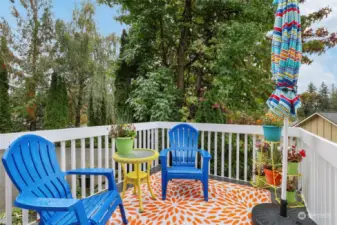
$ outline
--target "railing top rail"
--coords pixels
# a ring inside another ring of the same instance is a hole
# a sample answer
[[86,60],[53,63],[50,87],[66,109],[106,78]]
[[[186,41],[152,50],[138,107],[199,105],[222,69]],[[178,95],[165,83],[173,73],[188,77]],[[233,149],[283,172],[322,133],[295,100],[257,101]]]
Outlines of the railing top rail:
[[329,163],[335,168],[337,169],[337,143],[335,143],[321,137],[307,131],[301,128],[299,128],[299,136],[302,142],[317,154]]
[[[92,137],[103,136],[108,134],[110,130],[110,124],[105,126],[85,127],[50,130],[44,130],[32,132],[22,132],[14,133],[0,134],[0,150],[7,149],[11,142],[12,142],[19,137],[25,134],[35,134],[43,137],[53,142],[58,142]],[[157,128],[156,123],[152,122],[147,123],[136,123],[134,124],[137,130],[144,130]]]
[[[229,133],[251,134],[259,135],[263,135],[263,130],[262,126],[250,125],[227,124],[223,124],[201,123],[188,123],[196,128],[200,131],[222,132]],[[168,129],[182,122],[157,122],[158,128],[164,128]],[[290,127],[289,130],[289,136],[292,137],[298,137],[299,133],[297,127]]]
[[[31,132],[22,132],[16,133],[0,134],[0,150],[6,149],[12,141],[21,136],[28,133],[33,134],[39,135],[53,142],[58,142],[78,139],[85,138],[101,136],[107,135],[110,129],[109,125],[105,126],[86,127],[76,128],[72,128],[53,130],[46,130]],[[251,134],[256,135],[263,135],[263,130],[262,126],[246,125],[222,124],[200,123],[189,123],[200,131],[222,132],[229,133]],[[181,122],[148,122],[146,123],[135,123],[135,124],[137,130],[145,130],[149,129],[162,128],[169,129]],[[298,137],[298,128],[289,128],[289,137]]]

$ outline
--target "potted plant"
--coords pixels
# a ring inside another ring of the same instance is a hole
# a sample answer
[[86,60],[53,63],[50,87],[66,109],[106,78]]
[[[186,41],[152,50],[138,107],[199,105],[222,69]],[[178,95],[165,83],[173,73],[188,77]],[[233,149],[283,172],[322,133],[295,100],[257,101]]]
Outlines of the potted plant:
[[265,140],[273,142],[279,142],[281,138],[282,130],[282,126],[283,122],[281,118],[276,116],[270,112],[269,112],[263,117],[262,122],[263,120],[263,127]]
[[257,187],[263,187],[265,184],[266,180],[264,170],[262,165],[260,168],[256,168],[254,172],[255,172],[255,183]]
[[270,145],[266,142],[257,141],[256,146],[257,161],[258,160],[260,162],[264,161],[267,158],[269,158],[269,155]]
[[303,149],[298,152],[296,150],[296,146],[292,146],[292,148],[289,152],[288,150],[288,175],[297,175],[298,173],[298,166],[301,161],[302,163],[303,158],[307,157],[306,156],[306,153],[304,149]]
[[291,204],[291,203],[295,203],[297,201],[296,198],[297,181],[297,177],[290,177],[289,179],[288,177],[287,184],[287,191],[286,196],[287,202]]
[[281,184],[282,177],[281,172],[277,169],[273,170],[272,165],[268,164],[267,164],[265,165],[264,166],[264,170],[266,182],[271,185],[278,186]]
[[121,124],[117,125],[113,125],[111,126],[110,135],[116,142],[116,146],[118,154],[123,155],[125,155],[130,154],[133,148],[134,140],[135,139],[137,134],[135,126],[131,124]]

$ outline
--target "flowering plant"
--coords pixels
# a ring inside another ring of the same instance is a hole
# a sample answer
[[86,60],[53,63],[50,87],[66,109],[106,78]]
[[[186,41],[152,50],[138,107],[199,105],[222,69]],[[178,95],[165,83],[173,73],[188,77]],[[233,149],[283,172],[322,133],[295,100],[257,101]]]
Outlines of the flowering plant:
[[288,178],[287,183],[287,191],[290,192],[296,191],[297,187],[298,181],[296,177],[291,177],[293,178]]
[[126,137],[135,138],[137,135],[136,129],[134,125],[132,124],[119,124],[117,125],[112,125],[111,128],[109,135],[113,138]]
[[266,115],[261,118],[263,125],[267,125],[281,127],[283,124],[283,122],[282,118],[275,116],[273,113],[269,112]]
[[292,149],[288,151],[288,162],[302,162],[303,158],[307,157],[306,156],[306,153],[304,149],[303,149],[298,152],[296,150],[296,146],[292,146]]

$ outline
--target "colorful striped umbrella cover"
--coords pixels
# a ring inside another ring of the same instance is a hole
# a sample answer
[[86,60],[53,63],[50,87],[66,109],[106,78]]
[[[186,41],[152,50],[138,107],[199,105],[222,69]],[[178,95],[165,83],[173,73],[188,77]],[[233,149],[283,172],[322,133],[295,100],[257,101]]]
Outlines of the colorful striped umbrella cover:
[[274,4],[278,5],[273,33],[272,46],[272,70],[273,78],[276,83],[276,89],[268,99],[267,104],[272,112],[283,118],[287,117],[291,120],[296,120],[297,116],[297,109],[301,107],[301,102],[297,93],[297,84],[302,55],[301,22],[300,13],[298,0],[274,0]]

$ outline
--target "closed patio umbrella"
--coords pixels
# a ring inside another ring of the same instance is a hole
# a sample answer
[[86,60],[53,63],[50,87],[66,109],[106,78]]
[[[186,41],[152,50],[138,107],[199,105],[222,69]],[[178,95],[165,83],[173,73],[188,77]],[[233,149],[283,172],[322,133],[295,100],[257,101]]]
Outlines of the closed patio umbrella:
[[273,78],[276,83],[276,89],[268,99],[267,104],[272,112],[278,116],[284,118],[283,152],[283,156],[282,163],[283,167],[282,176],[281,199],[281,204],[280,215],[286,217],[287,213],[286,190],[287,186],[288,142],[288,133],[289,119],[294,121],[297,117],[297,109],[302,105],[297,94],[297,84],[302,56],[301,22],[298,0],[275,0],[274,3],[278,4],[275,21],[272,44],[272,68]]
[[297,94],[297,84],[302,55],[301,22],[299,7],[299,0],[274,0],[274,4],[277,4],[277,8],[272,41],[272,72],[276,85],[276,89],[271,95],[267,102],[271,112],[280,117],[284,118],[283,154],[282,165],[283,163],[281,194],[281,205],[279,211],[277,205],[273,204],[262,204],[253,208],[252,216],[253,224],[315,224],[309,219],[300,221],[296,218],[287,217],[287,203],[286,199],[288,152],[288,132],[289,120],[295,120],[297,117],[297,111],[301,106],[300,99]]

